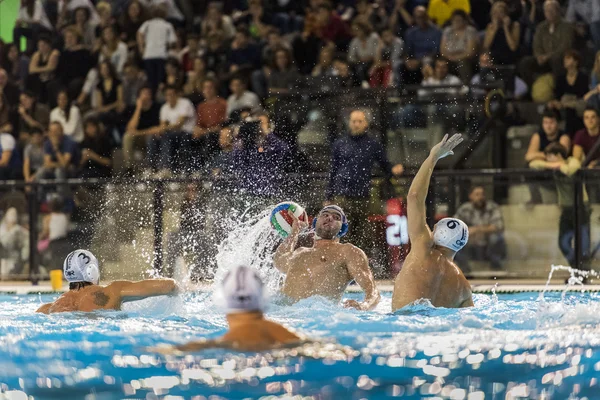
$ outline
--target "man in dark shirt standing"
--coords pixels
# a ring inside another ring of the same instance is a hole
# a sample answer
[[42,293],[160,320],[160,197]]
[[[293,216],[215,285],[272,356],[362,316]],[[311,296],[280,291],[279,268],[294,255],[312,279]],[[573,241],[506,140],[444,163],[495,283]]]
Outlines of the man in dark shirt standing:
[[349,231],[348,241],[354,244],[368,253],[372,246],[368,240],[367,219],[368,215],[371,178],[371,171],[374,163],[378,163],[388,179],[393,175],[400,175],[403,171],[403,166],[399,164],[392,167],[387,159],[382,145],[368,135],[368,123],[365,111],[355,110],[350,113],[350,134],[340,138],[333,144],[329,183],[326,194],[326,204],[337,204],[344,209],[349,221],[353,221]]

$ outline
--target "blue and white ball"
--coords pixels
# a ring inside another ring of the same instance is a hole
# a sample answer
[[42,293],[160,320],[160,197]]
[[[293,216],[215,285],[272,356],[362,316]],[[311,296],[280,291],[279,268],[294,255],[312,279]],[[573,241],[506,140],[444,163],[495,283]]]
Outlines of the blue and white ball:
[[307,222],[308,218],[303,207],[294,202],[282,202],[275,206],[271,214],[270,221],[273,228],[285,239],[290,233],[292,229],[293,219],[287,212],[291,212],[301,221]]

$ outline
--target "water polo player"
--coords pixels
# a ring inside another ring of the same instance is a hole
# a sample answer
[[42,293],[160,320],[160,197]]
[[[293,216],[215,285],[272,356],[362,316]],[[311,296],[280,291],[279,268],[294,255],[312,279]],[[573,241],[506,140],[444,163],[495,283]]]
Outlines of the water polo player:
[[245,266],[238,266],[227,272],[213,296],[214,303],[226,313],[229,329],[224,335],[216,339],[196,341],[177,346],[165,346],[152,348],[148,350],[167,354],[181,352],[197,351],[208,348],[229,348],[244,351],[263,351],[281,347],[296,346],[307,341],[281,325],[264,318],[264,312],[268,303],[262,280],[254,270]]
[[392,312],[420,299],[429,299],[433,306],[452,308],[473,306],[470,284],[453,261],[455,254],[465,246],[468,240],[468,228],[464,222],[453,218],[442,219],[436,224],[432,233],[426,223],[426,209],[425,202],[433,170],[438,160],[453,154],[453,149],[462,142],[462,136],[457,134],[448,139],[448,135],[430,151],[429,157],[425,160],[414,179],[409,190],[407,206],[408,227],[411,249],[395,282],[392,303]]
[[42,305],[37,311],[41,313],[50,313],[80,311],[87,312],[102,309],[119,310],[123,302],[138,300],[149,297],[171,294],[177,290],[177,286],[172,279],[153,279],[136,282],[124,281],[116,281],[105,287],[99,285],[99,267],[98,260],[91,252],[84,250],[76,250],[68,255],[63,266],[64,277],[70,284],[70,290],[62,295],[52,303]]
[[369,266],[367,257],[362,250],[351,244],[340,244],[339,239],[348,232],[348,222],[344,213],[340,207],[332,205],[324,207],[312,223],[315,230],[315,239],[312,247],[300,247],[296,249],[299,234],[307,226],[306,222],[299,220],[293,213],[289,213],[293,220],[292,230],[288,236],[278,248],[275,253],[273,259],[275,267],[286,275],[282,293],[295,301],[317,295],[339,302],[343,295],[348,284],[353,280],[365,291],[364,301],[346,300],[343,306],[364,310],[371,310],[379,303],[380,295],[375,283]]

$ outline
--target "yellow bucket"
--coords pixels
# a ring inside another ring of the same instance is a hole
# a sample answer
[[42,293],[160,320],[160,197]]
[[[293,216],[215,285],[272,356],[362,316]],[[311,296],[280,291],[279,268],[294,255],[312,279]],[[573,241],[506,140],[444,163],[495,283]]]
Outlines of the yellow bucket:
[[62,282],[63,276],[63,271],[61,270],[51,270],[50,273],[50,277],[52,289],[55,291],[62,289],[63,281]]

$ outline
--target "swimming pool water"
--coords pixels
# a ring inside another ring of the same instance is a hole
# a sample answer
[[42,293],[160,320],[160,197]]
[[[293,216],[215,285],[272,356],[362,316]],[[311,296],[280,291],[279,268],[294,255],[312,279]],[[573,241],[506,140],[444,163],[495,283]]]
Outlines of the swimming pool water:
[[[0,397],[24,399],[26,394],[36,399],[123,399],[315,398],[320,399],[382,399],[386,398],[501,399],[531,398],[546,399],[600,399],[600,295],[587,293],[568,294],[563,302],[559,293],[548,294],[540,301],[538,292],[495,296],[475,295],[475,307],[471,309],[436,309],[425,303],[389,314],[391,295],[386,293],[376,311],[362,312],[346,309],[318,298],[307,299],[292,306],[272,305],[267,316],[314,338],[333,339],[337,342],[268,353],[239,353],[222,350],[209,350],[185,356],[161,356],[147,352],[142,348],[163,343],[180,343],[203,337],[216,337],[226,330],[225,317],[214,308],[208,293],[189,293],[175,297],[163,297],[126,304],[123,311],[86,314],[71,313],[46,316],[33,313],[40,304],[57,296],[0,296]],[[360,298],[354,294],[347,294],[348,298]]]

